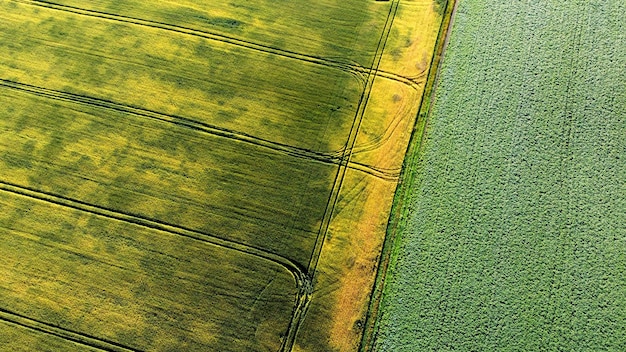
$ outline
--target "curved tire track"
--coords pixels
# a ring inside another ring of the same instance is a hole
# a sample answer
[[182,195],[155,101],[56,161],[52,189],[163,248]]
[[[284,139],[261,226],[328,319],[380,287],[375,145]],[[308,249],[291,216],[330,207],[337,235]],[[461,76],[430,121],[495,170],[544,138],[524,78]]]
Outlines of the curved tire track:
[[[304,148],[294,147],[286,144],[275,142],[232,130],[200,122],[187,118],[132,106],[84,95],[69,93],[3,79],[0,79],[0,87],[12,89],[45,98],[108,109],[137,116],[158,120],[196,131],[230,139],[270,149],[280,153],[294,157],[317,161],[322,163],[340,165],[340,157]],[[397,176],[394,171],[390,173],[386,170],[365,164],[352,162],[348,167],[368,174],[375,177],[387,180],[395,180]]]
[[[154,219],[145,218],[137,215],[100,206],[62,196],[7,182],[0,180],[0,190],[21,196],[92,214],[98,216],[180,236],[226,248],[267,260],[285,268],[294,278],[298,292],[287,333],[300,321],[310,300],[312,289],[312,279],[301,266],[289,259],[256,247],[237,242],[224,239],[213,235],[176,225]],[[37,323],[45,327],[28,326],[18,322],[18,324],[93,347],[107,351],[139,351],[131,348],[82,333],[75,332],[42,322]],[[38,322],[37,321],[23,316],[24,321]],[[0,308],[0,318],[6,318],[2,313],[6,311]],[[10,314],[16,315],[7,311]]]
[[[359,101],[358,106],[345,147],[340,160],[340,165],[334,180],[330,196],[327,203],[313,251],[308,265],[306,269],[310,278],[310,284],[314,282],[315,277],[320,256],[335,208],[338,202],[341,190],[352,154],[351,150],[353,148],[359,133],[361,123],[366,110],[367,105],[384,51],[395,17],[397,13],[400,0],[393,0],[390,6],[386,21],[374,55],[372,67],[368,70],[367,80]],[[293,345],[302,320],[299,319],[288,335],[281,351],[291,351]],[[309,300],[303,304],[301,313],[299,317],[303,317],[307,311],[313,287],[308,293]]]
[[[410,115],[412,105],[408,102],[412,102],[415,98],[412,93],[409,97],[402,99],[401,107],[397,109],[392,120],[388,123],[383,131],[379,135],[372,137],[369,143],[354,146],[351,151],[353,155],[374,151],[382,146],[391,140],[394,134],[398,129],[401,123],[407,119],[412,118],[417,115]],[[409,92],[414,93],[416,92]]]
[[31,330],[50,335],[82,345],[104,351],[113,352],[141,352],[141,351],[118,343],[98,338],[82,333],[80,333],[38,320],[13,312],[0,307],[0,320]]

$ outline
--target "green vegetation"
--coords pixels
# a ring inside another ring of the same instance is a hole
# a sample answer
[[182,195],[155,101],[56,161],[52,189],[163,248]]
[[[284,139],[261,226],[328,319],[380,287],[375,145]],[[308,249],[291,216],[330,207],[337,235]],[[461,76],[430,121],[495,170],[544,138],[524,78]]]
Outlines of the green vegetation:
[[20,193],[20,188],[4,188],[0,195],[2,278],[4,284],[0,290],[0,305],[13,313],[71,331],[80,331],[105,341],[110,341],[139,350],[169,351],[179,349],[193,351],[220,350],[220,346],[241,346],[242,350],[279,349],[281,335],[285,334],[290,320],[297,287],[291,273],[275,263],[170,232],[156,230],[76,209],[43,201],[31,192]]
[[8,3],[0,4],[0,48],[4,53],[0,68],[4,79],[46,88],[113,101],[117,103],[184,117],[213,126],[304,149],[330,153],[341,149],[347,138],[357,107],[363,84],[358,75],[341,68],[294,59],[175,31],[88,16],[52,9],[21,5],[13,9]]
[[[178,0],[174,2],[160,2],[157,7],[151,2],[135,0],[121,2],[113,0],[94,1],[88,3],[78,0],[60,0],[53,3],[95,11],[104,14],[119,15],[189,28],[240,40],[287,52],[292,52],[327,58],[341,62],[353,62],[368,68],[372,65],[373,55],[375,51],[390,8],[390,3],[365,2],[358,0],[281,1],[265,0],[246,1],[210,2],[194,0]],[[45,1],[33,1],[41,4]]]
[[0,345],[9,351],[20,352],[38,351],[45,352],[70,351],[83,352],[96,352],[100,349],[87,346],[59,337],[42,334],[38,331],[9,322],[0,320]]
[[432,108],[425,142],[420,149],[413,150],[408,169],[417,176],[405,179],[411,191],[403,195],[399,212],[399,238],[395,244],[377,330],[376,351],[626,351],[626,212],[626,82],[624,78],[626,38],[623,31],[626,6],[623,1],[498,1],[464,0],[459,3]]
[[441,18],[432,0],[382,2],[357,0],[204,2],[188,0],[166,1],[73,1],[11,0],[0,3],[0,256],[0,342],[13,350],[202,351],[354,351],[358,350],[393,193],[423,88]]
[[328,197],[328,181],[337,168],[334,164],[327,164],[288,155],[268,148],[202,132],[183,126],[143,116],[133,115],[76,101],[59,101],[6,87],[0,90],[0,113],[6,117],[0,120],[0,167],[5,170],[3,181],[48,192],[113,210],[184,227],[268,250],[305,265],[309,259]]

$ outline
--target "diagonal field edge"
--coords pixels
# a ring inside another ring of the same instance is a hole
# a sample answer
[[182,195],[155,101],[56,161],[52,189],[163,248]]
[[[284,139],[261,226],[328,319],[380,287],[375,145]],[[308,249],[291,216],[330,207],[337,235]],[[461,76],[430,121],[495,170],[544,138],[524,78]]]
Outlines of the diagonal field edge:
[[386,42],[391,30],[395,16],[396,16],[400,0],[394,0],[391,5],[385,26],[377,47],[372,68],[367,80],[359,101],[358,106],[344,150],[340,160],[340,166],[333,185],[333,192],[330,198],[325,211],[324,216],[318,235],[318,239],[308,266],[308,272],[314,274],[328,228],[329,227],[333,212],[338,200],[339,195],[352,153],[353,148],[357,138],[362,120],[365,113],[374,82],[376,78],[376,71],[382,59]]
[[[334,180],[330,196],[328,200],[312,254],[307,269],[311,285],[315,279],[317,266],[335,207],[338,201],[341,189],[348,167],[354,145],[356,141],[374,82],[377,76],[378,67],[382,59],[387,40],[390,34],[393,23],[399,7],[400,0],[394,0],[391,4],[389,10],[381,36],[378,42],[372,64],[372,68],[369,69],[365,86],[358,103],[358,107],[340,161],[340,166]],[[302,319],[297,321],[294,327],[289,330],[291,334],[285,339],[281,352],[290,352],[294,345],[297,333],[302,323]],[[306,313],[311,297],[302,307],[302,317]],[[312,292],[307,292],[310,297]]]
[[[343,63],[339,61],[329,59],[318,56],[299,53],[253,42],[212,32],[150,20],[92,10],[47,1],[37,0],[12,0],[27,5],[43,7],[54,10],[68,12],[80,15],[127,23],[170,31],[203,38],[253,50],[307,62],[341,70],[351,73],[359,78],[363,75],[369,75],[372,68],[367,68],[357,64]],[[399,82],[408,86],[417,91],[422,83],[423,73],[413,78],[406,77],[398,74],[381,70],[375,73],[381,77]]]
[[[108,100],[50,89],[0,78],[0,87],[12,89],[45,98],[99,107],[174,124],[180,127],[188,128],[196,131],[234,140],[270,149],[293,157],[307,159],[329,164],[340,165],[339,158],[329,154],[292,146],[257,137],[244,133],[235,131],[204,123],[191,119],[128,105]],[[399,174],[398,170],[380,168],[357,162],[349,162],[348,168],[353,169],[384,180],[397,180]]]
[[[433,97],[436,90],[440,71],[440,64],[442,60],[448,43],[452,25],[454,21],[454,17],[458,4],[458,0],[447,0],[441,22],[439,26],[438,33],[427,74],[424,93],[420,99],[417,118],[415,122],[415,127],[420,124],[419,118],[422,111],[427,108],[421,125],[427,126]],[[394,220],[390,219],[387,224],[386,234],[376,270],[375,279],[370,291],[370,300],[365,317],[364,329],[359,346],[358,352],[372,352],[373,342],[376,338],[376,321],[385,278],[389,263],[388,259],[391,254],[391,247],[395,240],[394,231],[390,229]],[[421,134],[419,129],[414,127],[404,155],[408,155],[414,144],[418,146],[422,145],[424,141],[426,128],[421,129]],[[398,178],[400,183],[394,193],[402,192],[402,180],[406,178],[407,168],[410,160],[404,159]],[[396,208],[396,193],[392,208]],[[429,84],[433,84],[428,94]]]
[[[73,199],[0,180],[0,191],[6,192],[25,197],[38,200],[107,218],[132,224],[159,231],[165,232],[237,251],[270,261],[283,267],[293,276],[298,291],[287,332],[292,328],[294,321],[298,321],[303,317],[304,307],[308,304],[312,290],[311,279],[299,265],[289,259],[274,253],[268,252],[256,247],[225,239],[202,232],[189,229],[164,222],[110,209]],[[86,335],[89,339],[96,339]],[[74,333],[78,335],[85,335],[78,333]]]

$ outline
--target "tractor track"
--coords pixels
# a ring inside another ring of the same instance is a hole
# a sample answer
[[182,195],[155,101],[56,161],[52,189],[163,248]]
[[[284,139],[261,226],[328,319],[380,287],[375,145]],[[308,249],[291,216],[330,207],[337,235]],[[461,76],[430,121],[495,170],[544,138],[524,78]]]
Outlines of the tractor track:
[[321,250],[322,245],[332,217],[333,210],[337,202],[340,191],[348,166],[360,127],[372,89],[374,80],[377,76],[376,71],[382,58],[387,39],[389,35],[399,4],[399,0],[394,0],[391,5],[385,26],[378,44],[372,67],[365,86],[359,101],[357,111],[353,120],[352,126],[342,154],[340,158],[340,167],[335,178],[332,191],[325,212],[314,251],[308,266],[308,270],[311,274],[315,271]]
[[[221,34],[167,23],[110,13],[76,7],[47,1],[37,0],[11,0],[28,5],[35,6],[91,17],[143,26],[184,34],[224,43],[256,51],[280,56],[314,64],[337,69],[348,72],[360,77],[369,75],[371,69],[357,64],[342,62],[339,60],[332,60],[319,56],[304,54],[267,45],[260,44],[253,42]],[[379,70],[375,70],[378,76],[405,84],[413,89],[418,90],[423,83],[420,76],[412,77],[407,77],[390,72]]]
[[[0,79],[0,86],[15,89],[47,98],[100,107],[171,123],[195,130],[268,148],[294,156],[339,165],[308,266],[304,267],[282,256],[251,246],[165,222],[107,208],[0,180],[0,190],[93,214],[99,216],[181,236],[227,248],[258,257],[282,266],[293,275],[298,291],[289,325],[280,351],[287,352],[292,350],[300,326],[307,311],[313,291],[313,283],[319,258],[347,170],[354,169],[382,179],[398,181],[399,170],[378,168],[351,161],[352,153],[361,125],[374,81],[378,77],[393,80],[404,84],[413,89],[419,89],[422,83],[418,78],[411,78],[380,70],[379,67],[400,0],[393,0],[374,55],[371,67],[367,68],[359,65],[284,50],[223,35],[170,24],[90,10],[39,0],[11,0],[20,3],[92,17],[149,27],[203,38],[253,50],[346,71],[364,79],[365,83],[345,146],[337,155],[330,155],[274,142],[177,116],[157,112],[101,99],[43,88]],[[13,313],[0,309],[0,319],[106,351],[138,351],[118,344],[98,339],[86,334],[78,333],[25,317],[19,319],[32,322],[28,324],[16,322]]]
[[38,332],[58,337],[65,340],[103,351],[112,352],[143,352],[141,351],[119,343],[99,338],[83,333],[67,329],[13,312],[0,307],[0,321]]
[[[126,212],[120,211],[43,191],[0,180],[0,191],[72,209],[117,221],[123,222],[211,244],[257,257],[272,262],[285,268],[294,278],[298,292],[296,298],[288,331],[292,329],[294,321],[300,321],[310,300],[312,291],[312,279],[300,265],[287,258],[260,248],[229,240],[203,232]],[[107,351],[139,351],[134,349],[85,334],[76,332],[25,317],[9,320],[5,315],[19,316],[0,308],[0,319],[4,319],[29,328],[93,347]]]
[[[340,166],[335,177],[331,191],[324,213],[312,253],[306,271],[310,278],[310,283],[314,283],[318,263],[333,215],[335,208],[337,205],[354,146],[359,132],[361,123],[364,116],[369,98],[385,48],[395,17],[397,13],[400,0],[393,0],[390,6],[386,21],[379,39],[371,67],[368,72],[366,82],[358,103],[358,107],[340,160]],[[287,352],[291,351],[302,320],[293,321],[295,325],[289,329],[290,333],[285,340],[280,352]],[[301,316],[305,315],[311,298],[302,307]],[[308,294],[312,296],[312,287]]]
[[[225,138],[269,149],[290,156],[330,164],[340,165],[340,158],[327,153],[317,152],[309,149],[296,147],[253,136],[248,134],[204,123],[191,119],[124,104],[108,100],[50,89],[3,79],[0,79],[0,87],[12,89],[44,98],[108,109],[137,116],[156,120],[173,124],[180,127],[191,129],[195,131]],[[397,180],[399,175],[397,170],[389,170],[356,162],[350,162],[348,168],[353,169],[384,180]]]

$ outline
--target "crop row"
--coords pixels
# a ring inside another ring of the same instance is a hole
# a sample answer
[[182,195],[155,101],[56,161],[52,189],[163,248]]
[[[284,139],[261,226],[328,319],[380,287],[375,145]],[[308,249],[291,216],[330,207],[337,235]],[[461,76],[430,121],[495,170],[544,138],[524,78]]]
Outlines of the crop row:
[[406,197],[400,239],[396,243],[378,331],[378,351],[418,351],[451,350],[466,351],[623,350],[626,346],[626,320],[624,300],[625,260],[626,186],[625,141],[626,91],[623,76],[626,39],[622,30],[626,7],[622,1],[531,1],[513,2],[460,0],[439,81],[424,149],[412,166],[417,176],[409,181],[413,191]]
[[340,151],[347,138],[347,132],[353,119],[362,87],[361,81],[349,73],[329,67],[304,63],[300,61],[245,49],[169,31],[109,21],[52,10],[35,8],[38,12],[34,14],[27,12],[31,7],[24,5],[13,8],[5,4],[2,14],[2,32],[0,46],[7,54],[2,61],[3,79],[65,92],[84,95],[159,112],[184,116],[193,120],[299,148],[327,153]]
[[[243,349],[255,349],[264,344],[278,349],[289,325],[297,292],[292,275],[284,267],[257,257],[178,234],[168,229],[153,229],[145,224],[138,224],[82,209],[52,202],[54,198],[43,195],[44,202],[36,201],[42,194],[3,184],[0,194],[0,234],[2,241],[3,268],[11,272],[3,277],[3,293],[0,304],[0,319],[102,350],[115,351],[167,350],[185,345],[188,350],[218,349],[222,346],[239,346]],[[243,313],[249,318],[244,322],[239,318]]]

